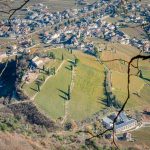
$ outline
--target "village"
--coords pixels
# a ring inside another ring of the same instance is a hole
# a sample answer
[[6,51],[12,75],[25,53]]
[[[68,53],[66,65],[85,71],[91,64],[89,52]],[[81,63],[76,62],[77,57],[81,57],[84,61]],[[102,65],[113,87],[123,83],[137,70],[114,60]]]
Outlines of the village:
[[[140,6],[140,4],[129,3],[125,5],[125,11],[121,13],[122,20],[114,23],[105,22],[105,18],[110,17],[117,17],[117,7],[119,7],[119,2],[114,1],[108,5],[106,1],[102,0],[86,6],[80,9],[69,9],[62,12],[56,12],[52,13],[48,12],[47,7],[42,4],[38,4],[35,6],[31,6],[21,11],[26,11],[24,18],[14,18],[10,21],[12,25],[10,31],[9,29],[8,20],[2,20],[3,25],[0,29],[0,34],[1,38],[18,39],[20,41],[17,48],[21,47],[28,48],[32,46],[35,42],[31,39],[21,39],[22,35],[26,35],[32,37],[35,32],[39,32],[39,37],[43,43],[59,47],[70,47],[72,48],[92,51],[93,43],[87,43],[86,40],[87,37],[94,37],[103,39],[110,42],[118,42],[122,44],[130,44],[147,53],[149,53],[150,46],[148,38],[143,39],[139,39],[136,37],[131,37],[119,29],[123,26],[127,26],[131,24],[137,25],[141,25],[145,31],[145,32],[149,33],[149,26],[144,26],[149,23],[149,10]],[[129,16],[125,14],[126,11],[135,12],[137,13]],[[51,26],[50,32],[46,28]],[[11,50],[15,52],[15,48]],[[101,50],[101,48],[98,49]]]
[[[50,12],[47,6],[41,3],[28,6],[21,10],[24,14],[23,18],[13,17],[11,20],[5,19],[1,21],[0,32],[0,39],[5,39],[0,42],[0,62],[5,62],[9,57],[13,59],[25,55],[27,59],[20,60],[20,64],[27,60],[27,63],[23,66],[24,68],[21,78],[21,88],[24,93],[31,101],[37,105],[40,109],[44,107],[41,104],[41,99],[46,98],[44,93],[41,97],[41,95],[48,83],[51,80],[57,79],[62,69],[66,70],[65,75],[67,84],[61,78],[57,81],[67,85],[67,93],[64,89],[56,89],[66,96],[59,95],[59,99],[64,99],[63,104],[58,107],[63,106],[63,113],[62,117],[58,112],[54,117],[60,124],[64,125],[67,130],[72,130],[72,125],[67,126],[65,123],[71,118],[68,114],[71,105],[69,101],[73,101],[72,98],[74,85],[79,71],[87,63],[88,58],[93,61],[89,62],[97,67],[96,71],[100,71],[105,75],[101,75],[101,80],[104,79],[101,85],[105,89],[103,94],[107,97],[107,107],[102,107],[103,109],[96,108],[96,110],[91,110],[90,115],[80,119],[75,121],[79,129],[84,129],[95,134],[99,133],[99,129],[114,131],[116,140],[121,141],[135,142],[137,137],[132,136],[132,132],[150,126],[150,116],[148,107],[143,107],[141,111],[132,110],[130,111],[127,109],[118,114],[118,110],[122,104],[116,94],[114,83],[112,79],[114,71],[107,64],[103,63],[104,54],[117,55],[119,50],[114,46],[110,46],[116,44],[133,48],[134,47],[137,54],[141,54],[150,55],[150,41],[149,37],[150,33],[150,10],[145,6],[143,7],[140,3],[132,2],[124,3],[123,11],[118,0],[109,1],[105,0],[99,0],[91,4],[90,4],[83,0],[77,0],[75,3],[83,7],[67,9],[63,11]],[[141,87],[145,87],[149,90],[149,79],[143,77],[141,69],[137,81],[141,82]],[[131,36],[122,29],[135,28],[140,32],[141,37]],[[134,89],[131,93],[139,99],[145,99],[145,97],[138,92]],[[114,137],[112,133],[107,133],[102,137],[105,139],[113,139]],[[5,88],[7,86],[0,77],[0,90]],[[0,105],[5,103],[5,99],[0,96]],[[53,114],[47,107],[45,115]],[[120,61],[121,66],[126,67],[126,61]],[[21,104],[20,100],[17,102],[13,100],[12,104]],[[126,49],[124,49],[127,56],[130,52]],[[102,71],[97,69],[101,64]],[[14,99],[15,95],[13,92],[12,96]],[[116,21],[107,21],[112,19]],[[12,42],[4,42],[9,40]],[[141,64],[141,68],[145,68]],[[97,60],[98,64],[95,63]],[[115,123],[114,121],[117,116]]]

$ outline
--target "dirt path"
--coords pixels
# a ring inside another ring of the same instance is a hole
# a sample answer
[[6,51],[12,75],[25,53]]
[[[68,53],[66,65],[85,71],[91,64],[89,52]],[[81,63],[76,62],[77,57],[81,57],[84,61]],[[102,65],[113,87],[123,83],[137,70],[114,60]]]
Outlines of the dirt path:
[[[68,107],[68,105],[70,101],[68,100],[66,100],[64,105],[66,106],[64,106],[65,114],[61,123],[62,124],[64,124],[65,120],[66,121],[69,114]],[[75,68],[74,66],[72,72],[71,83],[70,87],[71,93],[74,87],[74,80],[76,75],[75,72]]]

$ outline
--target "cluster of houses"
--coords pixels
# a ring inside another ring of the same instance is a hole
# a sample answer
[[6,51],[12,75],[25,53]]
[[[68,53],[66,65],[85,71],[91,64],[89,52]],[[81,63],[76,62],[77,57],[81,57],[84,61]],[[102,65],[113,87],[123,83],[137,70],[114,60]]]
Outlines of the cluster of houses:
[[72,25],[72,24],[65,26],[65,27],[58,30],[55,33],[51,32],[47,32],[41,33],[40,37],[42,41],[43,42],[47,44],[58,45],[70,45],[71,47],[74,46],[78,49],[83,49],[87,46],[84,41],[87,37],[93,37],[105,39],[107,41],[114,42],[118,42],[122,44],[130,44],[133,46],[137,47],[137,48],[145,51],[146,52],[150,52],[150,42],[146,39],[142,39],[142,40],[134,38],[130,38],[128,35],[118,29],[120,28],[115,24],[108,23],[102,19],[92,20],[91,17],[87,17],[86,19],[81,19],[76,22]]
[[[117,7],[114,8],[111,4],[97,13],[96,13],[92,15],[88,15],[88,16],[76,19],[76,21],[72,24],[69,22],[64,25],[63,28],[58,27],[56,31],[54,32],[45,32],[41,33],[40,37],[43,43],[54,45],[56,44],[57,46],[64,47],[64,44],[65,45],[79,49],[85,49],[86,46],[90,50],[94,50],[83,41],[88,37],[92,37],[101,38],[107,41],[114,42],[118,42],[122,44],[130,44],[146,52],[150,52],[150,42],[146,39],[142,39],[132,38],[119,29],[120,27],[119,22],[113,24],[111,23],[106,22],[103,18],[104,18],[110,15],[110,13],[115,12],[116,8]],[[128,16],[125,18],[125,22],[135,22],[133,18],[139,21],[136,22],[138,23],[144,23],[148,22],[148,20],[143,18],[137,17],[135,16],[137,15],[130,15],[132,16]],[[141,10],[141,15],[143,11],[138,4],[134,4],[133,6],[129,3],[127,7],[129,10],[136,7],[139,11]],[[87,8],[86,6],[81,9],[82,12],[86,12],[90,10],[93,10],[88,6]],[[98,2],[93,4],[94,5],[92,8],[96,8],[100,5]],[[115,2],[118,6],[118,2],[115,1]]]
[[[57,11],[58,12],[50,12],[47,6],[45,6],[42,4],[37,4],[23,9],[21,10],[26,12],[24,18],[18,18],[14,17],[11,21],[11,31],[9,25],[9,21],[6,19],[1,22],[2,26],[0,28],[0,37],[7,37],[14,38],[33,33],[39,29],[44,27],[51,26],[55,27],[53,31],[49,32],[45,31],[40,34],[40,38],[43,43],[57,46],[62,47],[72,47],[78,49],[82,49],[92,51],[94,46],[91,46],[91,43],[86,43],[85,40],[88,37],[92,37],[101,38],[107,41],[114,42],[118,42],[122,44],[130,44],[148,53],[150,52],[150,43],[147,38],[140,40],[136,38],[132,38],[120,30],[120,22],[114,23],[110,23],[106,22],[104,18],[109,17],[114,17],[118,16],[118,8],[120,8],[121,0],[107,1],[109,0],[99,0],[93,3],[84,5],[82,8],[67,9],[61,12]],[[129,2],[124,4],[124,12],[121,13],[121,15],[124,19],[123,23],[137,23],[144,24],[150,22],[149,16],[150,10],[145,7],[142,7],[140,3]],[[27,48],[31,46],[33,42],[29,40],[21,40],[21,44],[23,48]],[[150,25],[145,27],[146,32],[150,32]],[[135,12],[130,15],[126,15],[125,11]],[[80,0],[77,3],[86,3],[86,1]],[[91,14],[85,15],[90,12]],[[72,24],[72,18],[74,22]],[[60,26],[61,23],[64,26]]]
[[35,45],[34,41],[30,38],[20,38],[22,39],[15,44],[10,44],[12,45],[8,44],[8,46],[6,48],[6,55],[14,55],[24,53],[30,53],[30,48],[34,46]]

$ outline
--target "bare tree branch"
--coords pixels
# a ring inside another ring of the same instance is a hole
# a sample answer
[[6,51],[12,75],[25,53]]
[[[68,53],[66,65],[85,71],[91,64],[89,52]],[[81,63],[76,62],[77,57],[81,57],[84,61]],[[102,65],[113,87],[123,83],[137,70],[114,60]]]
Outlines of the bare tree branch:
[[[27,0],[19,7],[18,8],[14,8],[14,9],[9,10],[9,13],[11,13],[9,17],[9,21],[12,17],[18,10],[21,10],[30,0]],[[12,12],[12,13],[11,12]]]

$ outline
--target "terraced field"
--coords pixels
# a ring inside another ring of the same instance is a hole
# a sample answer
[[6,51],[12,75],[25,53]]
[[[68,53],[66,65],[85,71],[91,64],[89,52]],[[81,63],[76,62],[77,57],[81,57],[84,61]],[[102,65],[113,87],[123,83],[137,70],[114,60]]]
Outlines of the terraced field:
[[[103,85],[104,79],[104,66],[98,63],[95,57],[85,54],[79,51],[73,51],[72,55],[69,51],[63,49],[52,49],[48,51],[53,51],[56,57],[56,61],[51,64],[47,64],[47,67],[56,66],[54,67],[58,68],[62,62],[61,58],[63,53],[65,63],[61,67],[59,71],[45,83],[40,92],[35,96],[35,102],[41,111],[42,111],[50,116],[55,119],[66,116],[68,120],[69,119],[80,120],[89,116],[96,112],[105,107],[103,103],[99,100],[105,98],[104,93]],[[126,75],[127,64],[123,64],[120,62],[116,62],[119,64],[109,63],[105,64],[111,69],[111,73],[112,91],[116,95],[117,99],[123,103],[125,101],[127,94],[127,73]],[[130,89],[131,97],[127,106],[126,109],[130,108],[131,109],[138,109],[139,106],[143,108],[146,106],[149,106],[150,102],[148,96],[148,92],[150,88],[145,80],[140,78],[136,76],[132,76],[131,79]],[[103,52],[101,57],[105,60],[109,59],[108,60],[120,57],[123,59],[125,58],[129,60],[135,53],[136,55],[137,50],[130,51],[128,55],[124,54],[125,51],[122,47],[122,51],[117,50],[116,54],[109,51]],[[32,97],[36,94],[36,91],[32,90],[36,86],[35,83],[32,83],[25,88],[26,92]],[[75,57],[79,59],[78,65],[74,70],[74,76],[72,80],[72,72],[70,69],[70,65],[71,65],[70,61],[74,61]],[[71,92],[71,98],[68,102],[67,97],[68,87],[73,81],[73,86]],[[145,67],[142,69],[149,69],[145,68],[149,62],[143,63],[139,62],[140,67]],[[148,77],[148,73],[146,71],[142,74]],[[39,75],[42,76],[42,74]]]
[[100,97],[104,97],[103,88],[104,77],[104,73],[103,66],[98,63],[95,59],[96,58],[80,53],[75,53],[75,54],[80,60],[75,72],[76,74],[74,83],[75,83],[72,93],[72,97],[70,102],[69,103],[69,108],[70,116],[68,117],[75,119],[75,120],[82,119],[91,115],[95,112],[101,109],[102,109],[103,105],[102,105],[100,100],[97,99]]
[[[130,90],[130,94],[131,96],[128,102],[126,109],[127,109],[131,108],[129,109],[138,110],[140,106],[142,108],[149,106],[150,106],[149,94],[148,92],[150,89],[150,88],[145,82],[145,81],[135,76],[131,76]],[[113,71],[112,72],[112,81],[113,93],[116,95],[117,99],[123,103],[126,100],[127,96],[127,74],[117,72]]]
[[[97,111],[98,111],[104,107],[99,99],[104,97],[103,91],[104,73],[103,66],[97,62],[95,57],[85,54],[79,51],[76,51],[72,54],[66,50],[62,49],[51,49],[55,55],[57,59],[52,63],[50,63],[44,66],[51,68],[50,67],[54,66],[59,69],[55,76],[50,77],[44,85],[43,84],[41,90],[38,94],[35,90],[37,85],[33,82],[24,86],[24,89],[29,96],[35,98],[35,102],[38,108],[43,112],[51,117],[55,119],[65,116],[67,110],[67,119],[71,119],[80,120],[91,115]],[[76,57],[79,61],[77,67],[74,68],[74,78],[72,82],[72,73],[73,73],[70,69],[71,62],[73,62]],[[67,98],[68,86],[72,84],[70,83],[73,82],[71,93],[71,98],[68,102]],[[40,72],[38,78],[43,76],[44,74]],[[61,61],[62,53],[64,57],[64,61]],[[65,107],[67,103],[67,108]]]
[[65,62],[60,70],[56,75],[49,79],[43,87],[42,89],[37,95],[35,99],[35,101],[37,104],[37,106],[47,114],[50,116],[54,117],[52,118],[57,118],[64,115],[64,104],[66,100],[67,91],[71,81],[71,71],[65,68],[69,66],[69,62]]
[[[131,67],[131,74],[133,74],[133,76],[131,76],[130,91],[131,96],[126,108],[129,109],[138,109],[139,107],[143,108],[147,106],[150,106],[150,102],[148,97],[149,95],[148,90],[149,92],[150,88],[147,84],[149,84],[150,80],[150,75],[149,77],[150,71],[150,62],[148,61],[139,60],[139,67],[142,71],[143,78],[142,79],[136,76],[137,74],[137,69]],[[126,100],[127,96],[127,63],[123,63],[122,61],[115,61],[113,62],[105,62],[105,63],[111,71],[112,72],[111,76],[112,88],[113,91],[112,92],[116,95],[117,99],[123,103]],[[119,44],[115,43],[116,44],[110,43],[112,44],[108,44],[108,48],[112,48],[111,47],[115,48],[116,52],[112,52],[108,50],[103,52],[102,51],[101,58],[102,60],[106,60],[121,59],[128,61],[132,58],[131,57],[135,56],[140,53],[139,52],[136,48],[132,47],[133,46]],[[136,61],[132,63],[134,64],[133,65],[137,66],[137,61]]]

